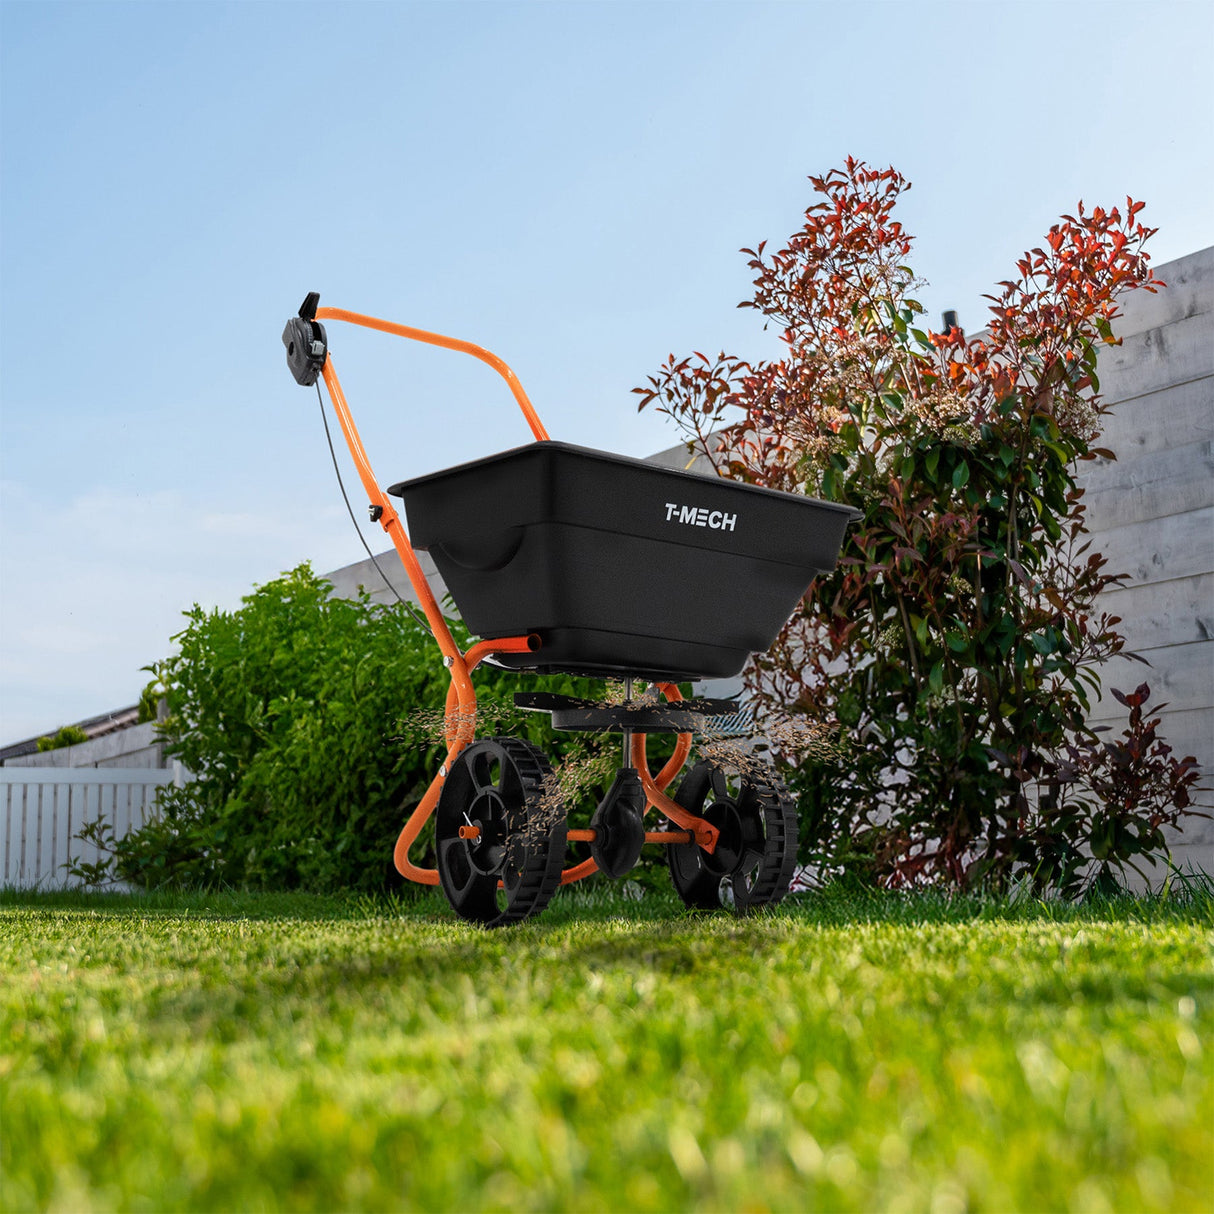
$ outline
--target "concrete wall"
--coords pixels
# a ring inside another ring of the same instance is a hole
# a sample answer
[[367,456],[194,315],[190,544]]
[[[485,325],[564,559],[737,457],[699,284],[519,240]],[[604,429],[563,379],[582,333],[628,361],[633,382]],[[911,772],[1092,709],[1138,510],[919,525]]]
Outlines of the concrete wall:
[[[1150,666],[1117,659],[1104,672],[1105,695],[1094,708],[1092,723],[1119,727],[1127,714],[1108,692],[1113,687],[1128,691],[1144,681],[1150,684],[1153,703],[1164,704],[1161,733],[1179,755],[1194,755],[1203,766],[1203,784],[1214,785],[1214,250],[1214,246],[1155,269],[1168,286],[1153,296],[1139,290],[1126,297],[1123,317],[1114,327],[1123,344],[1103,350],[1099,362],[1102,395],[1114,408],[1100,443],[1119,458],[1085,466],[1079,481],[1085,487],[1094,549],[1108,557],[1108,571],[1129,574],[1125,587],[1102,595],[1101,608],[1121,617],[1128,646],[1150,662]],[[1175,842],[1174,860],[1214,873],[1214,822],[1192,818]]]
[[[406,601],[417,602],[402,563],[394,548],[389,548],[385,553],[377,554],[378,570],[369,558],[323,575],[333,584],[335,597],[354,598],[361,586],[376,603],[395,603],[398,597],[385,584],[385,574],[388,581]],[[441,606],[447,590],[428,553],[417,551],[417,557]]]
[[54,768],[107,768],[152,769],[165,767],[161,744],[156,734],[154,723],[148,722],[113,731],[97,738],[68,747],[11,758],[6,762],[5,767]]

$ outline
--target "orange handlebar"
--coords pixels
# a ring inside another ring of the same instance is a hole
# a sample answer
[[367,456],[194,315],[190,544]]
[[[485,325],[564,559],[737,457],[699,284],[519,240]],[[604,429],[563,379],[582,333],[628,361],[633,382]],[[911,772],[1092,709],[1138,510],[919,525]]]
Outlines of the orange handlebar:
[[318,307],[315,313],[316,320],[339,320],[425,343],[464,353],[481,360],[498,372],[507,383],[537,440],[548,441],[550,437],[513,370],[499,357],[486,349],[470,342],[354,312],[334,307]]
[[[454,640],[411,545],[399,514],[380,488],[355,425],[330,356],[326,351],[321,371],[344,436],[371,505],[378,508],[378,521],[394,543],[448,668],[451,679],[447,701],[447,760],[402,830],[394,850],[395,867],[407,878],[426,885],[439,884],[438,870],[419,868],[409,860],[408,852],[421,829],[435,809],[450,763],[474,736],[477,701],[469,674],[482,658],[493,652],[527,652],[538,648],[538,636],[482,641],[463,654]],[[315,308],[311,318],[319,320],[338,320],[469,354],[490,365],[505,379],[538,441],[549,441],[549,436],[512,369],[497,356],[475,344],[338,308]],[[310,295],[304,309],[316,301]],[[301,308],[300,316],[309,319]]]

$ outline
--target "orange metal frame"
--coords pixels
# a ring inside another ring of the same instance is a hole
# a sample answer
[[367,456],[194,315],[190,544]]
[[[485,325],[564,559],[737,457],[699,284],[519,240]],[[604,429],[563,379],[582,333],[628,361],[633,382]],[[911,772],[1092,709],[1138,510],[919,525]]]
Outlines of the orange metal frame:
[[[370,504],[379,509],[379,523],[393,542],[450,673],[445,720],[446,759],[404,826],[394,848],[394,865],[403,876],[419,884],[438,885],[438,870],[419,867],[410,861],[409,852],[436,807],[448,771],[461,750],[474,740],[478,701],[469,675],[482,660],[492,654],[534,652],[541,646],[540,637],[533,635],[480,641],[462,653],[452,635],[397,512],[377,482],[330,356],[326,356],[322,374],[336,415]],[[692,838],[711,853],[715,848],[719,831],[705,820],[687,811],[665,795],[665,790],[684,765],[691,748],[692,734],[678,734],[674,754],[655,776],[649,769],[645,734],[633,734],[630,754],[645,791],[649,808],[655,808],[682,830],[646,832],[646,841],[663,844],[689,842]],[[504,378],[537,440],[548,441],[548,434],[513,370],[502,360],[484,348],[465,341],[338,308],[318,306],[314,319],[341,321],[464,353],[487,363]],[[592,858],[562,871],[562,885],[577,881],[598,871]],[[674,684],[657,685],[668,702],[682,699]],[[569,840],[593,840],[593,830],[569,830]]]

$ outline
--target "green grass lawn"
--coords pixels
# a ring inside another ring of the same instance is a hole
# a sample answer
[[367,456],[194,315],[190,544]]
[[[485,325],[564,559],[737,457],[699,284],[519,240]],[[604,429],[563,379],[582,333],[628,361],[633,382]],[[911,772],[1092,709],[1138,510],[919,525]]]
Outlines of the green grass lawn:
[[541,919],[493,934],[456,923],[436,898],[398,903],[228,894],[150,897],[0,895],[0,1208],[72,1211],[204,1209],[665,1210],[1075,1210],[1210,1210],[1214,1201],[1214,900],[1105,902],[1084,907],[830,893],[751,920],[688,916],[661,895],[633,903],[595,892],[561,894]]

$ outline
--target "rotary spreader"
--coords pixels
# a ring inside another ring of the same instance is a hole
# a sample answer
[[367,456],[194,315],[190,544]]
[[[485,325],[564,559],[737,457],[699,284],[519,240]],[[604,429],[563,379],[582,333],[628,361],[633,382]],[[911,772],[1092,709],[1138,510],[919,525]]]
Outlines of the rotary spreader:
[[[458,916],[489,928],[514,923],[542,910],[558,887],[600,872],[617,879],[637,864],[645,843],[665,846],[673,884],[687,907],[710,909],[730,904],[738,913],[778,902],[788,890],[796,860],[797,810],[773,769],[755,759],[733,766],[703,758],[685,770],[695,734],[739,713],[735,700],[682,697],[679,682],[736,676],[752,653],[767,650],[817,574],[833,569],[849,522],[859,514],[849,507],[703,475],[551,440],[515,374],[498,356],[468,342],[332,307],[310,294],[282,333],[290,371],[304,387],[322,379],[370,503],[370,515],[392,539],[450,676],[446,705],[446,759],[398,837],[393,860],[403,877],[422,884],[441,886]],[[471,355],[489,364],[506,380],[534,435],[530,444],[379,488],[334,368],[323,320],[347,322]],[[588,829],[571,829],[545,753],[521,737],[478,738],[473,670],[486,658],[510,669],[623,680],[624,701],[610,705],[542,692],[516,692],[516,707],[550,714],[555,730],[621,733],[623,762],[595,807]],[[476,643],[461,651],[415,554],[427,550]],[[418,867],[409,851],[433,815],[437,868]],[[646,744],[652,733],[675,734],[674,754],[654,773]],[[588,843],[590,858],[567,864],[567,846]],[[643,696],[631,692],[640,679],[651,686]],[[407,529],[391,499],[402,501]]]

